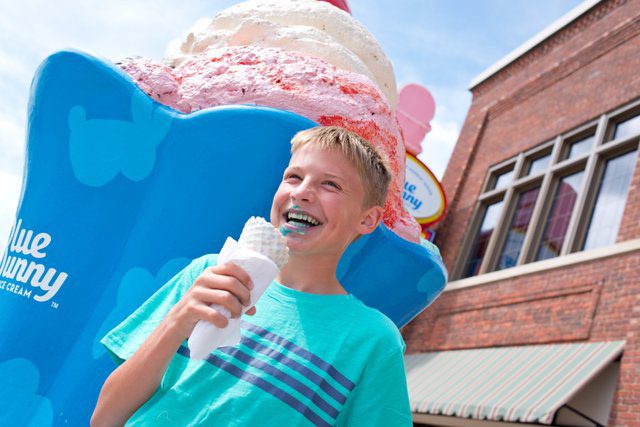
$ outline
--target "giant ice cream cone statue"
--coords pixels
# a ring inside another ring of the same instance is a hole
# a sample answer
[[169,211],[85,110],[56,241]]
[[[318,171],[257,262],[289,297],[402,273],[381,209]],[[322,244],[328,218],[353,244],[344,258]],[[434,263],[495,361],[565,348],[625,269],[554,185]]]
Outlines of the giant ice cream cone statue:
[[393,171],[394,179],[385,208],[384,223],[397,234],[410,241],[418,242],[419,227],[402,206],[402,189],[404,182],[404,143],[395,113],[398,95],[391,63],[371,34],[349,15],[328,3],[311,0],[251,0],[232,7],[218,14],[207,26],[194,29],[182,43],[176,42],[169,48],[165,62],[176,68],[171,68],[160,62],[142,58],[126,59],[119,64],[153,99],[187,114],[218,105],[242,104],[261,105],[290,111],[322,125],[339,125],[357,133],[377,146],[389,158]]
[[164,61],[128,58],[117,65],[81,52],[63,51],[46,58],[34,77],[29,112],[27,163],[15,224],[0,267],[0,321],[7,327],[0,338],[0,383],[8,398],[0,402],[0,425],[86,425],[99,389],[114,365],[97,341],[195,257],[219,249],[228,235],[238,235],[246,219],[253,215],[268,216],[271,200],[289,156],[289,140],[296,132],[319,124],[344,126],[371,141],[389,158],[395,177],[385,209],[384,223],[375,232],[357,240],[346,252],[338,267],[338,277],[346,289],[367,304],[384,312],[400,327],[417,315],[443,290],[447,272],[438,257],[420,244],[419,227],[402,205],[405,147],[395,111],[397,98],[393,68],[374,38],[346,12],[328,2],[308,0],[248,1],[221,12],[204,28],[196,29],[183,41],[173,45]]

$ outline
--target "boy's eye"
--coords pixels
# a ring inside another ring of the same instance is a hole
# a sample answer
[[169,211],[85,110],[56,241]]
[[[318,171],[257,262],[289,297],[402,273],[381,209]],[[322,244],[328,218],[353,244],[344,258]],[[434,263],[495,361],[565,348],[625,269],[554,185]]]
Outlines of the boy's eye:
[[336,188],[336,189],[340,189],[340,188],[335,182],[331,181],[325,181],[325,184],[327,184]]
[[301,179],[299,175],[291,173],[292,174],[289,174],[285,175],[285,179]]

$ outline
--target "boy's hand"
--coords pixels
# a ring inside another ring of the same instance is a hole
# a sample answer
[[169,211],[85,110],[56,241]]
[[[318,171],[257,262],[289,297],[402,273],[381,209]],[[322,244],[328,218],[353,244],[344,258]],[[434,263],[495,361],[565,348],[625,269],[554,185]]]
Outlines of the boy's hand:
[[[250,305],[250,290],[254,288],[249,276],[240,266],[230,263],[206,268],[198,277],[189,290],[168,313],[172,324],[184,339],[189,338],[198,320],[205,320],[221,328],[228,326],[228,321],[225,316],[210,306],[212,304],[218,304],[227,308],[231,312],[233,319],[241,316],[243,308]],[[256,311],[255,306],[245,313],[249,315],[254,315]]]

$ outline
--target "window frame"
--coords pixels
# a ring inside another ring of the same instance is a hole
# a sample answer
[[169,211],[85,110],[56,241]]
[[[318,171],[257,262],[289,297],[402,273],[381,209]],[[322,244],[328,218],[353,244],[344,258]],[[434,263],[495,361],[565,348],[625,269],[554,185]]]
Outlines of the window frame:
[[[504,204],[495,227],[491,235],[478,272],[475,276],[495,271],[508,232],[519,194],[538,185],[540,189],[516,264],[513,268],[534,262],[538,248],[560,179],[575,172],[584,171],[579,193],[574,206],[559,257],[576,252],[581,252],[588,231],[590,216],[595,204],[604,170],[607,161],[634,149],[640,151],[640,133],[612,140],[617,124],[635,116],[640,116],[640,98],[631,103],[599,116],[567,132],[489,167],[479,195],[474,206],[469,227],[465,233],[452,276],[453,280],[464,279],[465,268],[487,207],[503,199]],[[567,158],[572,143],[594,134],[594,140],[589,151],[573,158]],[[531,162],[549,153],[551,154],[550,162],[546,170],[527,176]],[[504,187],[494,188],[498,176],[513,168],[513,180]]]
[[497,271],[497,267],[505,244],[509,234],[519,199],[520,194],[535,188],[539,188],[538,195],[536,199],[532,213],[518,258],[516,265],[519,265],[522,259],[524,246],[531,227],[533,216],[539,201],[542,189],[542,178],[527,180],[514,186],[514,190],[511,195],[512,199],[509,206],[505,206],[504,210],[505,214],[504,223],[496,225],[496,231],[498,225],[505,225],[504,230],[499,231],[499,235],[496,239],[496,244],[494,253],[490,255],[491,259],[488,263],[488,268],[492,271]]

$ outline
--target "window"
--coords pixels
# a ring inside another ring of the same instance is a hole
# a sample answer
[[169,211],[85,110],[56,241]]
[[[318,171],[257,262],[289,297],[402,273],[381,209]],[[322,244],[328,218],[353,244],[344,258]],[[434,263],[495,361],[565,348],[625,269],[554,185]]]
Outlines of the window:
[[540,188],[539,187],[523,192],[519,195],[517,205],[513,215],[505,243],[502,250],[498,263],[497,269],[502,269],[512,267],[516,265],[520,253],[533,211],[534,207]]
[[511,170],[502,173],[496,177],[495,181],[494,188],[495,189],[503,188],[511,182],[513,178],[514,172],[515,171]]
[[551,160],[551,153],[546,155],[532,160],[529,165],[529,169],[527,175],[534,175],[541,172],[545,171],[549,165]]
[[611,245],[617,241],[629,189],[636,165],[640,140],[640,99],[633,104],[605,115],[565,134],[497,164],[489,169],[484,191],[479,197],[471,227],[467,231],[458,262],[453,273],[453,278],[463,278],[565,255],[569,253]]
[[504,201],[501,201],[490,205],[486,208],[484,216],[475,239],[469,260],[465,269],[465,277],[476,275],[478,272],[485,254],[489,240],[498,221],[498,218]]
[[613,138],[615,140],[628,137],[640,133],[640,115],[636,116],[621,122],[616,125]]
[[590,249],[608,245],[615,242],[620,224],[629,188],[637,154],[637,150],[625,154],[607,161],[595,204],[583,249]]
[[576,158],[580,156],[589,152],[593,146],[595,139],[595,135],[591,135],[587,137],[570,143],[568,149],[568,153],[567,158],[571,159],[572,158]]
[[580,187],[584,172],[581,171],[565,177],[560,180],[556,190],[551,211],[548,215],[542,238],[539,244],[537,253],[536,260],[541,260],[559,256],[564,243],[572,213],[580,191]]

